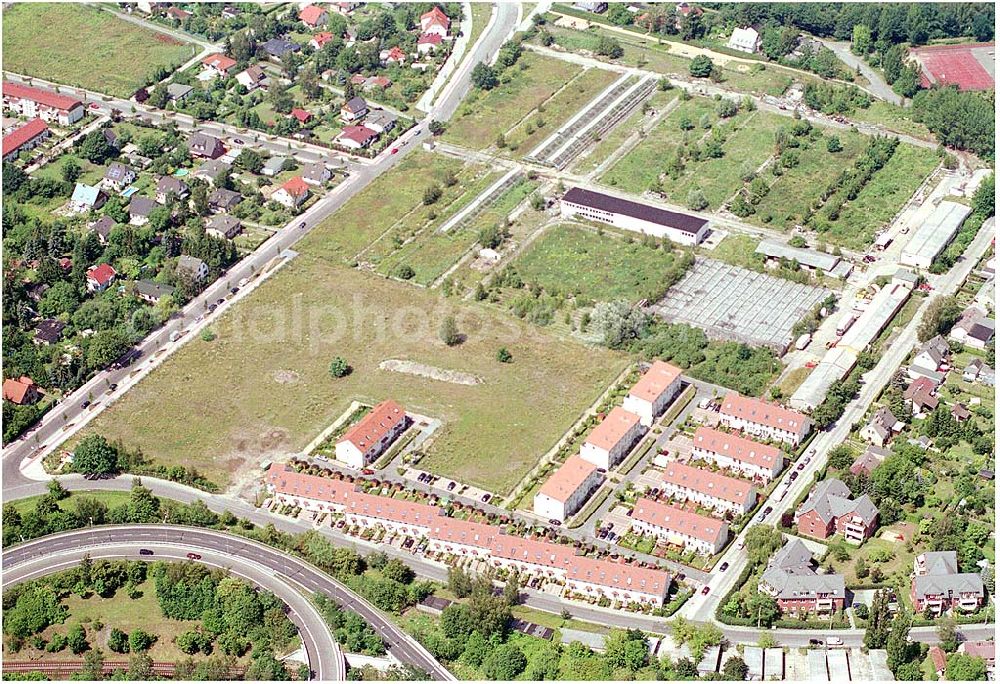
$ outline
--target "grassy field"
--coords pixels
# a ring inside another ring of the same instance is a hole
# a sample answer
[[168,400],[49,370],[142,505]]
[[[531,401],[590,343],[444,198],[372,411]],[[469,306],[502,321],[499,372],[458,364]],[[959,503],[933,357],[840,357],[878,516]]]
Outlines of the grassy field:
[[506,133],[581,71],[580,67],[561,60],[546,58],[525,51],[516,64],[503,74],[500,85],[489,91],[473,90],[463,102],[443,137],[446,141],[475,149],[485,148],[493,144],[499,135]]
[[585,174],[595,171],[602,163],[623,146],[628,138],[639,129],[646,119],[653,116],[657,112],[670,105],[677,96],[676,91],[663,91],[657,90],[649,100],[650,112],[643,112],[641,108],[633,113],[623,122],[606,134],[596,146],[577,160],[571,170],[578,174]]
[[[213,328],[218,336],[212,343],[194,339],[92,423],[89,431],[121,439],[163,463],[192,465],[220,484],[256,479],[259,461],[299,451],[355,400],[374,402],[391,397],[416,412],[445,421],[421,467],[502,493],[511,488],[620,371],[626,360],[610,352],[565,341],[477,306],[449,305],[433,293],[330,263],[312,250],[341,227],[337,221],[313,232],[303,254],[228,313]],[[387,359],[406,359],[481,377],[483,383],[470,387],[380,370],[379,363]],[[467,341],[451,349],[438,339],[438,331],[447,313],[453,313]],[[327,374],[330,360],[339,354],[354,368],[349,376],[335,381]],[[499,364],[494,357],[499,346],[506,346],[514,356],[513,364]]]
[[654,249],[637,242],[629,243],[610,234],[600,235],[590,230],[569,225],[557,225],[535,240],[517,260],[514,266],[525,282],[539,284],[548,291],[572,292],[592,300],[607,301],[624,298],[634,302],[645,296],[648,291],[655,288],[663,273],[676,262],[676,255],[658,248]]
[[[71,496],[58,503],[63,510],[72,510],[76,501],[85,496],[96,499],[104,503],[110,509],[128,502],[131,494],[127,492],[96,490],[75,490]],[[44,495],[38,495],[8,502],[22,515],[34,509],[38,502],[42,499]]]
[[[702,117],[707,114],[713,124],[716,119],[714,112],[715,102],[709,98],[695,97],[684,101],[651,131],[641,143],[620,159],[600,177],[602,183],[634,192],[644,192],[662,173],[677,147],[686,133],[696,140],[708,132],[698,126]],[[695,128],[684,132],[680,127],[680,122],[686,118],[695,124]]]
[[877,230],[888,224],[940,161],[935,150],[901,143],[885,166],[874,175],[861,191],[856,199],[846,204],[836,222],[824,221],[822,210],[814,218],[816,228],[827,237],[830,242],[854,249],[865,250],[874,240],[874,235]]
[[5,9],[3,17],[3,60],[5,69],[63,84],[82,87],[126,98],[138,88],[151,81],[159,67],[174,68],[196,54],[195,47],[171,37],[120,19],[109,13],[90,6],[74,3],[18,3]]

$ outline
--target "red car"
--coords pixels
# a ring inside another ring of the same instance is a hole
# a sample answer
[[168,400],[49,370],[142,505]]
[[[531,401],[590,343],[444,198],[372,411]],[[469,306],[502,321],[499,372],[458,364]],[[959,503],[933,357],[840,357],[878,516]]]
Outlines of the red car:
[[186,556],[189,560],[199,560],[202,558],[200,554],[195,553],[191,552],[192,553],[187,553]]
[[374,475],[374,470],[367,468],[362,470],[362,474],[365,475]]
[[706,595],[710,593],[710,588],[707,584],[703,589],[701,593],[704,595]]
[[391,153],[393,155],[397,154],[399,150],[399,148],[392,148]]

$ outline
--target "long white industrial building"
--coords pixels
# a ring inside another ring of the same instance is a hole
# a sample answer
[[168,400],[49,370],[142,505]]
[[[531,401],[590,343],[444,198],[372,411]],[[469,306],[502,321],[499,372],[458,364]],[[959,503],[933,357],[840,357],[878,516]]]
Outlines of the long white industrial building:
[[918,227],[902,252],[900,262],[904,265],[925,269],[929,268],[934,260],[953,239],[960,227],[972,210],[967,205],[949,201],[942,201],[927,220]]
[[561,212],[563,216],[581,216],[587,219],[609,224],[623,229],[659,237],[668,237],[671,241],[688,246],[695,246],[705,239],[709,231],[709,221],[696,216],[671,211],[597,192],[575,187],[567,191],[561,200]]

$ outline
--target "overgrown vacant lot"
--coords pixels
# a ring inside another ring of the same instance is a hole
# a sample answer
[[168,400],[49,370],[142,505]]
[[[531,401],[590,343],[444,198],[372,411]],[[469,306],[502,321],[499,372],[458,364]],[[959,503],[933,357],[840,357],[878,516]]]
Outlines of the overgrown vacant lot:
[[94,7],[76,3],[17,3],[5,8],[3,16],[3,56],[4,68],[11,71],[38,77],[58,83],[82,87],[127,98],[138,88],[150,81],[159,67],[177,67],[195,54],[195,47],[164,34],[136,25]]
[[516,269],[526,283],[538,283],[548,292],[570,292],[594,301],[608,301],[623,298],[633,302],[660,294],[665,290],[668,279],[678,280],[683,271],[679,256],[675,253],[638,242],[626,242],[626,238],[611,232],[599,236],[596,231],[570,225],[559,225],[550,229],[541,237],[535,240],[515,264]]
[[514,66],[504,73],[501,84],[492,90],[484,92],[473,89],[466,98],[448,127],[444,137],[446,141],[476,149],[481,149],[490,146],[500,134],[505,134],[528,114],[532,112],[581,71],[581,67],[561,60],[547,58],[525,52]]
[[[482,307],[443,300],[437,294],[320,260],[308,250],[220,320],[215,341],[192,340],[94,423],[88,431],[122,439],[163,463],[195,466],[215,481],[232,484],[237,478],[255,478],[258,462],[301,450],[355,400],[373,402],[392,397],[412,411],[444,420],[444,426],[429,449],[421,467],[501,492],[510,489],[624,367],[625,359],[608,351],[567,342]],[[472,387],[379,370],[385,359],[404,359],[477,375],[483,382]],[[459,328],[469,339],[451,349],[437,337],[442,320],[449,311],[455,313]],[[353,373],[335,381],[327,372],[332,357],[340,355],[350,363]],[[501,345],[512,351],[514,363],[502,365],[494,358]],[[317,229],[318,238],[331,229]]]

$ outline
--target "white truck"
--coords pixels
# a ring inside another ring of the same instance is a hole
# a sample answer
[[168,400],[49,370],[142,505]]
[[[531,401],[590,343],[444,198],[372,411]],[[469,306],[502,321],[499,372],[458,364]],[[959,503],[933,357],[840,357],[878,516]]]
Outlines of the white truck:
[[809,333],[805,333],[798,338],[795,344],[795,348],[800,351],[805,349],[810,343],[812,339],[812,335]]

